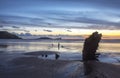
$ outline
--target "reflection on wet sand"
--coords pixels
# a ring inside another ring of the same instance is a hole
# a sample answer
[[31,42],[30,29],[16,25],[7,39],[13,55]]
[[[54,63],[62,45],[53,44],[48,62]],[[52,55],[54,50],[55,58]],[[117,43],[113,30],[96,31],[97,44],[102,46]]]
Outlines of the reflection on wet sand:
[[93,70],[92,66],[86,61],[87,62],[83,62],[84,68],[84,75],[89,75]]
[[59,59],[60,55],[59,53],[52,51],[38,51],[36,52],[32,52],[24,53],[24,55],[28,55],[41,58],[42,59],[50,59],[55,60]]
[[105,76],[105,73],[101,73],[103,72],[98,70],[100,68],[95,68],[98,67],[96,63],[94,62],[87,61],[85,62],[84,63],[84,74],[86,78],[109,78]]

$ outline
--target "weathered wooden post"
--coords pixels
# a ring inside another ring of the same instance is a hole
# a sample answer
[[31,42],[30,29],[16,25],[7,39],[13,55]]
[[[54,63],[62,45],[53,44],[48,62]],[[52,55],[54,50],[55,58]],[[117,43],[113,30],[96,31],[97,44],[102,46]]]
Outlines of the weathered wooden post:
[[98,47],[98,45],[101,39],[102,35],[103,34],[98,34],[98,32],[94,32],[95,33],[91,33],[93,34],[91,35],[87,38],[85,40],[83,50],[82,56],[84,61],[87,60],[96,60],[96,51]]

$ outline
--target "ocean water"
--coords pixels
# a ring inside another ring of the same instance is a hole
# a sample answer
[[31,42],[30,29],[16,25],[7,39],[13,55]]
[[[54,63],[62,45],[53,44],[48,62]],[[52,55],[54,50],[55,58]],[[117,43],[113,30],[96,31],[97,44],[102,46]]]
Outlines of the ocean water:
[[[64,52],[68,52],[81,53],[83,48],[84,41],[71,41],[55,40],[25,40],[9,39],[1,39],[0,42],[0,50],[1,52],[16,53],[27,52],[42,51],[53,51]],[[106,53],[120,53],[120,43],[107,43],[103,42],[105,43],[100,43],[97,52]]]
[[[53,51],[54,52],[58,52],[59,56],[60,54],[59,60],[82,60],[82,52],[84,41],[72,41],[72,40],[70,41],[66,40],[68,41],[62,40],[25,40],[9,39],[1,39],[0,42],[0,60],[3,60],[0,63],[1,64],[6,64],[8,61],[9,60],[15,59],[19,57],[27,57],[30,55],[25,55],[25,53],[33,52],[31,53],[40,52],[46,52],[50,51],[49,52]],[[110,43],[106,42],[107,43],[103,42],[105,43],[100,42],[99,47],[97,51],[97,52],[101,53],[101,54],[98,59],[100,60],[98,61],[112,63],[116,64],[120,64],[120,43],[112,43],[114,42]],[[37,57],[41,59],[48,59],[55,60],[55,54],[51,54],[46,58],[47,57],[42,57],[42,56],[38,54]]]

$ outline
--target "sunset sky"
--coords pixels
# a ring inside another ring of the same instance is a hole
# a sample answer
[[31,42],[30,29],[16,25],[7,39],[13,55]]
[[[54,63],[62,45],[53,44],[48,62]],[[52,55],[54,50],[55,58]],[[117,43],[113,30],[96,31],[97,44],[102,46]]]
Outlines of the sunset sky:
[[101,33],[105,36],[109,36],[117,38],[120,38],[120,0],[0,0],[0,28],[1,32],[2,30],[11,32],[22,33],[30,33],[34,35],[88,35],[95,31],[97,31]]

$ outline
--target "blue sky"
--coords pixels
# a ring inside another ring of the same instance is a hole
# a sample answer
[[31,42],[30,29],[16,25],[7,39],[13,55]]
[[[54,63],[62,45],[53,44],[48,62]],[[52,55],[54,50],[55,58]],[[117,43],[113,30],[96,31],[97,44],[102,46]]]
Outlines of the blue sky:
[[83,29],[87,29],[106,30],[120,30],[120,4],[120,0],[0,0],[0,29],[2,30],[21,31],[32,31],[33,27],[37,29],[43,27],[43,32],[45,28],[49,29],[54,28],[60,28],[58,29],[65,28],[70,28]]

